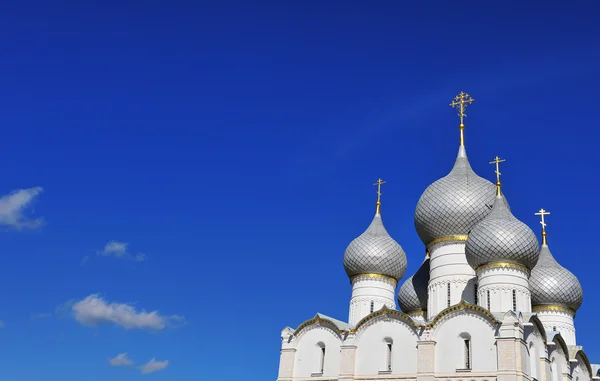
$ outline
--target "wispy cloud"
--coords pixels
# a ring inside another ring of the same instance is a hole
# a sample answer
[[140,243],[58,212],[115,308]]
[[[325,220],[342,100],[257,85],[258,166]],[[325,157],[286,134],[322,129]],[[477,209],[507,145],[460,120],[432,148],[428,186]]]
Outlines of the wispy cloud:
[[36,314],[31,314],[31,319],[34,320],[46,318],[53,316],[53,314],[51,313],[40,313]]
[[[128,252],[128,243],[111,240],[105,246],[103,250],[97,252],[98,255],[103,256],[112,256],[119,259],[127,259],[136,261],[140,262],[145,260],[147,258],[145,254],[139,253],[134,255]],[[87,256],[82,259],[82,265],[86,263],[89,259],[89,256]]]
[[168,360],[160,361],[158,361],[154,358],[148,362],[140,367],[142,375],[143,374],[149,374],[154,372],[157,371],[165,369],[168,365]]
[[8,226],[17,229],[36,228],[44,224],[43,218],[31,219],[26,216],[25,212],[32,204],[38,195],[42,193],[43,189],[40,187],[33,187],[33,188],[13,190],[12,192],[7,195],[0,197],[0,225]]
[[122,353],[120,354],[119,354],[113,358],[108,360],[109,364],[112,366],[130,366],[134,365],[134,362],[129,358],[127,353]]
[[102,324],[113,324],[118,325],[126,329],[140,329],[161,330],[169,326],[173,326],[179,324],[185,324],[185,319],[181,316],[174,315],[170,316],[161,315],[157,310],[150,312],[143,310],[138,312],[131,304],[108,302],[97,294],[92,294],[85,298],[72,304],[72,312],[75,319],[82,324],[88,326],[96,326]]

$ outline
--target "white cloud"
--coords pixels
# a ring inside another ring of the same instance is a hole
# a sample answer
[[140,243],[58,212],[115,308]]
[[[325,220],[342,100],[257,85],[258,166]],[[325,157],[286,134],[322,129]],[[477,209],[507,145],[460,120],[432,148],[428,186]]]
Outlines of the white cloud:
[[97,294],[92,294],[82,300],[75,302],[72,306],[72,311],[75,319],[84,325],[91,326],[95,326],[102,324],[112,323],[120,326],[126,329],[144,329],[161,330],[177,322],[181,323],[185,323],[185,318],[176,315],[170,316],[160,315],[158,311],[147,312],[143,310],[138,312],[133,305],[116,303],[109,303]]
[[0,197],[0,225],[4,225],[19,229],[26,228],[35,228],[41,226],[44,222],[43,218],[31,219],[27,218],[24,214],[25,210],[32,204],[34,200],[43,190],[41,187],[33,187],[33,188],[13,190],[10,194]]
[[122,353],[109,360],[110,365],[113,366],[130,366],[134,365],[134,362],[130,359],[129,358],[127,353]]
[[6,325],[6,323],[5,322],[0,320],[0,328],[4,328]]
[[103,256],[113,256],[120,259],[128,259],[140,262],[147,259],[146,255],[139,253],[135,255],[131,255],[128,251],[128,243],[111,240],[105,245],[104,250],[98,251],[98,255]]
[[168,360],[162,361],[158,361],[154,358],[147,363],[140,367],[142,375],[143,374],[147,374],[164,369],[168,366]]

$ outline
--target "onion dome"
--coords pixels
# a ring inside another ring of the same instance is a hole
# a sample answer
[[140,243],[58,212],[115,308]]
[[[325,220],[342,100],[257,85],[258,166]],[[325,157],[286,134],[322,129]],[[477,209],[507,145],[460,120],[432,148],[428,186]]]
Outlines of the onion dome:
[[383,224],[380,212],[380,195],[381,197],[380,187],[383,182],[380,178],[376,184],[378,187],[378,193],[377,210],[375,216],[366,231],[352,241],[346,249],[343,262],[346,273],[350,277],[363,274],[378,274],[388,276],[397,280],[401,279],[406,270],[407,264],[406,256],[402,248],[388,233]]
[[476,225],[469,234],[465,249],[466,258],[470,266],[475,269],[487,263],[504,262],[519,264],[531,269],[536,265],[539,255],[539,245],[536,236],[528,226],[513,216],[503,195],[500,190],[500,184],[498,180],[497,195],[492,210],[488,216]]
[[529,280],[532,302],[532,306],[542,306],[546,305],[559,306],[563,306],[575,311],[581,306],[583,299],[583,291],[580,283],[576,276],[557,262],[551,253],[547,244],[543,244],[540,251],[538,262],[531,272],[530,280]]
[[398,303],[402,311],[406,313],[417,311],[426,311],[428,302],[428,285],[430,277],[430,259],[427,257],[416,273],[405,281],[400,288],[398,295]]
[[547,243],[546,225],[544,217],[550,213],[542,208],[540,211],[534,214],[541,216],[542,234],[542,246],[540,250],[539,260],[533,269],[529,280],[532,303],[532,307],[541,306],[560,306],[569,308],[575,312],[581,305],[583,300],[583,292],[582,287],[578,279],[568,270],[560,265],[555,259],[551,253]]
[[415,225],[418,235],[426,245],[437,239],[452,236],[467,236],[472,227],[488,215],[494,199],[494,184],[478,176],[472,169],[467,157],[465,147],[461,145],[454,166],[448,175],[436,181],[429,186],[422,195],[417,205],[414,217]]

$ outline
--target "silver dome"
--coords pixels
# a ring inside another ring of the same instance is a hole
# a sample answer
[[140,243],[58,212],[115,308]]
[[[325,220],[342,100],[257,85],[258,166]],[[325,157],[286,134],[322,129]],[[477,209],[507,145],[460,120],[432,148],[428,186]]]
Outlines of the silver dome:
[[383,224],[380,214],[376,214],[368,229],[350,243],[345,252],[343,261],[345,270],[348,276],[352,277],[356,275],[374,273],[388,276],[400,280],[406,271],[407,263],[406,256],[402,248],[395,240],[390,237]]
[[536,264],[539,256],[539,244],[536,236],[528,226],[513,216],[504,197],[500,194],[495,200],[492,210],[488,216],[476,225],[469,234],[466,244],[465,251],[469,265],[475,269],[484,264],[495,262],[507,262],[521,264],[531,270]]
[[427,257],[421,266],[414,275],[407,279],[400,288],[398,295],[398,303],[402,311],[406,313],[420,310],[424,311],[427,310],[428,298],[428,285],[430,277],[430,259]]
[[555,305],[564,306],[575,311],[581,306],[583,299],[583,292],[582,287],[578,279],[568,270],[560,265],[552,255],[547,245],[542,246],[537,264],[533,269],[529,280],[532,302],[532,306]]
[[469,163],[464,145],[460,147],[454,166],[448,175],[432,183],[423,193],[417,205],[414,217],[415,227],[420,238],[426,245],[436,239],[449,236],[467,235],[474,225],[488,215],[494,200],[494,184],[478,176],[472,169]]

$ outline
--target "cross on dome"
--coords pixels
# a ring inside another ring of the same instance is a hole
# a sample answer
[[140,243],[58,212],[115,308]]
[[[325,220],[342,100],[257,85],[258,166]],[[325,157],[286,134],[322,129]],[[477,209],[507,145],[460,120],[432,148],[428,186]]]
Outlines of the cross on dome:
[[542,208],[537,212],[534,214],[541,216],[541,220],[540,223],[542,226],[542,243],[543,245],[547,245],[547,240],[546,235],[547,237],[546,228],[545,217],[546,215],[550,215],[551,213]]
[[381,198],[381,185],[387,183],[380,178],[379,178],[376,183],[372,184],[377,186],[377,192],[378,198],[377,196],[376,210],[376,214],[380,214]]
[[495,164],[496,168],[495,172],[497,177],[496,187],[498,196],[501,195],[501,185],[500,178],[501,174],[499,164],[506,161],[506,159],[501,159],[497,156],[488,164]]
[[464,123],[464,118],[467,116],[465,112],[468,105],[473,103],[474,99],[467,93],[461,91],[454,99],[449,105],[453,108],[456,108],[458,111],[458,115],[460,119],[460,123],[459,127],[460,131],[460,145],[464,147],[464,133],[463,131],[465,126]]

